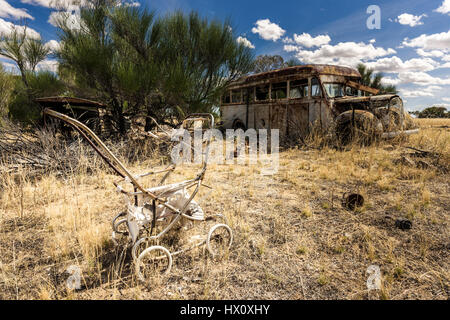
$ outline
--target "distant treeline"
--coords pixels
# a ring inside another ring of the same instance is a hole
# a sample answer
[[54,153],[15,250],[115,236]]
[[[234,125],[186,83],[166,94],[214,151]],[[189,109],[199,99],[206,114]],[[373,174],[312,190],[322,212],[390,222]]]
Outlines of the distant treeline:
[[424,109],[423,111],[421,111],[409,112],[419,118],[450,118],[450,112],[448,112],[446,107],[438,106],[435,106]]

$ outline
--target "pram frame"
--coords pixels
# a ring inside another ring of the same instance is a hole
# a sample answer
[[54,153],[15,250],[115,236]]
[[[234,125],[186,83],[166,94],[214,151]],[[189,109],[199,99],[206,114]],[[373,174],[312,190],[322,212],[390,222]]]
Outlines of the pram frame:
[[[147,196],[153,203],[153,208],[158,204],[162,205],[172,211],[174,216],[173,220],[160,232],[156,236],[142,237],[137,239],[132,245],[132,256],[136,263],[136,270],[140,279],[144,280],[138,271],[139,263],[141,256],[137,257],[136,252],[139,245],[145,241],[157,241],[170,231],[182,218],[193,221],[198,221],[198,219],[186,214],[189,205],[193,200],[197,194],[205,176],[208,163],[209,148],[212,138],[210,135],[206,141],[205,151],[202,155],[202,168],[199,174],[193,179],[185,181],[180,183],[178,189],[188,189],[196,187],[181,209],[179,209],[167,203],[167,199],[161,198],[156,194],[144,188],[138,180],[151,175],[165,173],[160,182],[160,187],[169,176],[176,168],[176,164],[169,165],[166,169],[158,171],[152,171],[139,175],[133,175],[124,165],[109,149],[91,129],[79,121],[68,116],[46,108],[43,113],[63,121],[67,123],[83,136],[83,137],[103,159],[122,179],[113,183],[119,192],[129,197],[134,197],[137,203],[137,196]],[[203,222],[219,217],[224,219],[225,223],[213,226],[207,236],[207,238],[199,243],[188,248],[171,253],[166,248],[159,246],[153,246],[146,248],[142,254],[152,248],[163,250],[165,255],[169,252],[169,265],[167,273],[171,271],[172,257],[202,246],[206,244],[209,252],[214,256],[214,254],[210,246],[211,235],[218,228],[225,228],[229,234],[230,238],[228,248],[232,246],[233,236],[231,228],[227,224],[226,216],[219,214],[207,217],[203,217]],[[203,121],[208,120],[210,129],[214,128],[214,118],[212,114],[198,113],[190,115],[183,120],[182,127],[189,121]],[[127,192],[120,185],[124,182],[131,183],[134,188],[134,192]],[[157,222],[156,212],[153,211],[152,231]],[[171,136],[162,129],[156,121],[152,118],[153,121],[167,136]],[[118,215],[113,221],[113,229],[115,225],[115,220],[122,215]],[[155,134],[150,136],[158,138]]]

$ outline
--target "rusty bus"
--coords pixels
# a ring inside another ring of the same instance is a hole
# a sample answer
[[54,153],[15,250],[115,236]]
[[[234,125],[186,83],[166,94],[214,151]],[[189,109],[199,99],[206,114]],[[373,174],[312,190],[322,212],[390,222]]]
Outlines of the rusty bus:
[[348,137],[350,132],[354,132],[355,127],[363,131],[382,135],[386,137],[391,137],[403,132],[409,134],[414,132],[411,122],[404,110],[402,100],[397,94],[385,94],[379,95],[379,90],[361,84],[361,76],[357,70],[346,67],[327,65],[301,65],[247,76],[239,79],[230,84],[222,98],[220,107],[223,129],[280,129],[280,137],[299,138],[307,136],[313,126],[317,126],[324,130],[332,130],[343,138]]

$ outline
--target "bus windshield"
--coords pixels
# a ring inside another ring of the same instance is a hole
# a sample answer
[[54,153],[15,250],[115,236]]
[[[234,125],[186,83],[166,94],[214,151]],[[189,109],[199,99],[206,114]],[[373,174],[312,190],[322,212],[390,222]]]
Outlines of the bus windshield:
[[331,98],[344,96],[344,85],[339,83],[325,83],[324,86],[328,96]]

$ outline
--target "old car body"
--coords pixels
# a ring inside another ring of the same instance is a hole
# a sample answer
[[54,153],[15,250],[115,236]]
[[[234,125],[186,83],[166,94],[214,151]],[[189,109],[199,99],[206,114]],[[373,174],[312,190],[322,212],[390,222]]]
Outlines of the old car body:
[[227,129],[280,129],[280,137],[299,138],[307,136],[313,126],[319,127],[323,130],[339,130],[343,127],[353,125],[361,118],[374,122],[372,126],[380,133],[390,133],[404,131],[405,116],[402,99],[398,95],[392,94],[378,95],[379,90],[365,86],[361,84],[361,76],[357,70],[346,67],[327,65],[302,65],[246,76],[232,83],[227,89],[221,101],[222,128]]

